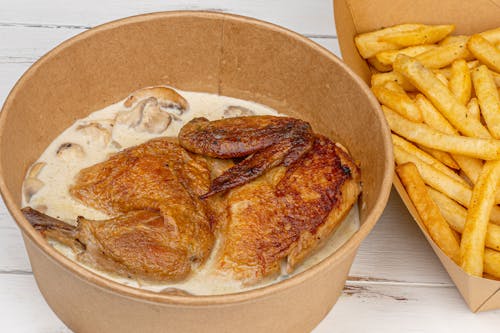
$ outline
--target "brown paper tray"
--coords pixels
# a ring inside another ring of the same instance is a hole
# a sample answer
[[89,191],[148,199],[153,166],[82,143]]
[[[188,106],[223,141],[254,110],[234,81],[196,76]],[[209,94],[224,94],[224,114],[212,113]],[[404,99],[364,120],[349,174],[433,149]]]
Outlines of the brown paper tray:
[[[397,24],[408,23],[443,24],[452,23],[456,25],[455,34],[468,34],[498,27],[500,23],[500,0],[483,0],[467,1],[445,0],[441,1],[425,0],[416,1],[400,0],[377,0],[373,1],[355,0],[334,0],[334,7],[335,19],[340,47],[344,61],[359,75],[368,83],[370,74],[367,64],[358,53],[354,43],[354,36],[359,33],[370,31]],[[406,206],[425,236],[469,307],[474,312],[496,309],[500,309],[500,281],[479,278],[468,275],[439,249],[429,236],[416,210],[397,176],[394,176],[394,185]]]

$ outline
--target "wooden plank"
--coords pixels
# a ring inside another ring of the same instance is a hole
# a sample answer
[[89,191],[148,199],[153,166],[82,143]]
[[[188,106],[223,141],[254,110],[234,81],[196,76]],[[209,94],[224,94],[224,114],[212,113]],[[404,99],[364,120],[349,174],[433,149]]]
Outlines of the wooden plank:
[[377,279],[404,282],[411,282],[452,285],[451,280],[407,210],[397,193],[392,190],[388,205],[374,229],[362,244],[350,272],[351,279]]
[[231,13],[253,17],[287,27],[302,34],[319,35],[334,35],[333,12],[333,1],[315,0],[306,1],[296,0],[280,0],[270,1],[242,0],[238,1],[228,0],[173,0],[161,2],[152,0],[138,1],[110,1],[102,0],[72,1],[56,0],[48,1],[27,0],[25,1],[12,1],[7,5],[3,5],[0,11],[0,23],[19,24],[35,26],[45,26],[49,25],[55,27],[63,25],[71,27],[89,27],[128,16],[151,12],[173,10],[207,10]]
[[329,314],[313,332],[317,333],[344,332],[380,332],[389,333],[412,332],[494,332],[498,330],[500,310],[476,314],[470,312],[454,287],[447,287],[410,286],[405,285],[352,283],[347,285],[341,298]]
[[26,333],[30,332],[45,333],[62,333],[71,332],[57,317],[51,310],[44,300],[36,285],[33,275],[5,274],[0,274],[0,295],[2,295],[0,305],[0,326],[4,332],[13,332]]
[[0,26],[0,52],[0,63],[32,63],[47,52],[65,40],[77,34],[87,29],[74,29],[62,28],[58,29],[39,27],[39,28],[20,26]]

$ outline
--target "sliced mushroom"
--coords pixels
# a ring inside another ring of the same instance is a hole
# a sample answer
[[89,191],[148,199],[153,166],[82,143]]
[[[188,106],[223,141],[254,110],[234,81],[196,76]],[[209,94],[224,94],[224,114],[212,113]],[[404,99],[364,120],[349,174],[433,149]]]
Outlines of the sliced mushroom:
[[37,205],[33,208],[42,213],[45,213],[48,209],[49,208],[45,205]]
[[171,122],[172,117],[168,112],[162,111],[156,98],[150,96],[149,98],[138,103],[132,110],[119,112],[116,117],[116,122],[119,124],[123,124],[128,125],[129,128],[134,128],[138,131],[143,132],[156,133],[160,133],[166,130]]
[[34,164],[33,164],[28,172],[27,178],[36,178],[39,174],[43,168],[46,164],[45,162],[38,162]]
[[45,183],[37,178],[26,178],[23,184],[23,192],[26,202],[30,202],[31,198],[45,185]]
[[155,97],[158,101],[160,107],[173,107],[178,109],[183,112],[189,108],[188,102],[179,94],[174,90],[170,88],[163,86],[152,86],[154,87],[149,87],[138,90],[133,93],[125,100],[124,105],[126,107],[131,107],[136,103],[140,101],[151,97]]
[[118,142],[114,140],[112,141],[111,141],[110,145],[114,148],[118,150],[122,149],[122,145]]
[[165,294],[177,296],[187,296],[194,295],[182,289],[172,287],[168,287],[161,290],[160,293]]
[[23,184],[23,193],[25,198],[28,203],[34,195],[46,184],[37,178],[37,177],[42,169],[46,164],[45,162],[38,162],[33,165],[28,172],[27,177]]
[[84,149],[79,145],[75,143],[63,143],[58,149],[56,153],[57,157],[67,161],[83,158],[85,155]]
[[244,107],[240,106],[228,106],[224,111],[223,119],[224,118],[238,117],[245,116],[250,116],[255,115],[254,111]]
[[111,134],[110,130],[104,127],[100,123],[93,122],[83,125],[79,125],[75,130],[82,132],[85,136],[89,138],[89,142],[94,143],[98,143],[100,146],[105,147],[107,146],[111,139]]

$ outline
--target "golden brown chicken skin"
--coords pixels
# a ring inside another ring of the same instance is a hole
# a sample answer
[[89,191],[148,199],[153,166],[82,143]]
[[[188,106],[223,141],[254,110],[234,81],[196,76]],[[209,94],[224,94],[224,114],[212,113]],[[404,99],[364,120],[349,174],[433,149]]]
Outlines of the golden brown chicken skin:
[[186,250],[178,246],[169,236],[168,226],[164,222],[162,215],[156,211],[141,210],[128,213],[109,220],[93,221],[79,217],[76,227],[57,220],[28,207],[22,209],[24,214],[33,226],[47,238],[56,240],[72,248],[76,253],[77,260],[91,266],[114,274],[152,281],[180,280],[186,277],[190,271],[191,263],[186,258],[188,254]]
[[206,156],[225,159],[248,157],[212,181],[209,192],[201,196],[205,198],[217,193],[222,192],[246,183],[262,175],[265,171],[282,164],[286,167],[296,161],[311,148],[313,140],[312,130],[308,123],[298,119],[286,117],[266,116],[248,116],[223,119],[209,122],[206,118],[196,118],[189,122],[180,130],[179,137],[180,144],[189,151]]
[[[178,279],[186,276],[192,268],[204,262],[211,252],[214,242],[213,227],[217,216],[211,208],[210,201],[201,201],[198,196],[207,192],[210,182],[210,172],[204,159],[192,156],[169,138],[160,138],[151,140],[141,145],[127,149],[112,156],[108,160],[80,171],[70,190],[71,195],[84,204],[117,217],[139,210],[153,211],[160,216],[163,226],[157,236],[167,243],[173,256],[170,261],[161,259],[167,264],[161,269],[175,272],[168,279]],[[131,233],[127,238],[120,238],[125,249],[124,239],[130,239],[130,249],[138,247]],[[128,223],[120,224],[112,222],[117,233],[121,233],[120,226],[129,229]],[[137,257],[137,266],[141,266],[142,257]],[[149,270],[151,277],[155,277],[156,271]],[[151,256],[157,256],[153,250]]]
[[219,269],[248,284],[253,284],[268,276],[279,273],[282,260],[286,259],[288,273],[311,252],[321,246],[324,240],[332,233],[355,203],[360,192],[360,178],[359,169],[347,154],[326,137],[316,136],[311,150],[298,161],[288,168],[278,167],[271,170],[258,179],[230,191],[227,195],[228,223],[223,231],[224,237],[223,245],[219,255]]
[[194,119],[180,131],[179,139],[182,146],[193,152],[218,158],[246,157],[245,159],[224,172],[212,181],[210,191],[203,198],[210,197],[216,193],[230,190],[225,196],[227,211],[227,223],[221,229],[223,244],[219,254],[219,269],[246,283],[256,283],[264,277],[279,273],[282,260],[287,260],[287,270],[290,271],[329,236],[354,204],[360,192],[360,176],[358,167],[347,154],[328,138],[313,134],[308,123],[294,118],[267,116],[229,118],[210,122],[203,118]]

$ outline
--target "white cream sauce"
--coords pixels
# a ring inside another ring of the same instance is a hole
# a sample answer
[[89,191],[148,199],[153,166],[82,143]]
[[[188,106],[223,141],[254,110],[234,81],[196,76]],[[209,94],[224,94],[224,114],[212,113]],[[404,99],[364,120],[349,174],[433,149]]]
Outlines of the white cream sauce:
[[[115,124],[114,120],[118,112],[131,110],[123,106],[123,101],[118,102],[77,121],[54,140],[35,163],[40,162],[46,163],[36,177],[44,184],[30,199],[23,195],[22,206],[30,206],[36,209],[45,210],[45,214],[52,216],[74,225],[78,216],[96,220],[109,218],[110,216],[82,204],[72,198],[68,190],[78,172],[84,168],[106,160],[108,156],[125,148],[143,143],[153,138],[163,136],[176,136],[183,125],[195,117],[206,117],[209,121],[224,118],[224,111],[230,106],[239,106],[251,110],[257,115],[279,115],[276,111],[263,105],[248,101],[212,94],[176,90],[189,102],[189,109],[179,116],[175,109],[164,109],[172,114],[176,115],[166,130],[156,134],[141,132],[122,124]],[[288,278],[303,271],[321,261],[330,255],[349,239],[359,228],[358,206],[356,205],[321,249],[317,251],[300,264],[291,275],[282,275],[276,279],[269,279],[253,286],[242,286],[240,282],[214,273],[215,257],[219,244],[216,242],[212,255],[202,267],[192,273],[186,280],[176,283],[153,284],[128,278],[120,277],[85,266],[90,270],[109,279],[131,286],[159,292],[167,288],[177,288],[195,295],[209,295],[235,293],[268,285]],[[108,144],[104,144],[102,137],[92,137],[77,128],[90,123],[99,123],[111,136]],[[57,153],[60,146],[66,143],[81,145],[84,154],[67,154],[61,158]],[[75,256],[71,249],[61,244],[51,241],[52,246],[68,257],[74,260]]]

